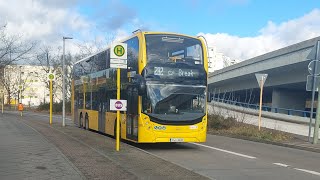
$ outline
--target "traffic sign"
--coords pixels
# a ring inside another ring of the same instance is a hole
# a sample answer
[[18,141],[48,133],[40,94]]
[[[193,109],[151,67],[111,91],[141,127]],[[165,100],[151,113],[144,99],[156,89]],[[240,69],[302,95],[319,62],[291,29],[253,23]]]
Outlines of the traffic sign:
[[125,59],[110,59],[110,64],[127,64],[127,60]]
[[81,82],[84,83],[88,83],[89,81],[89,77],[85,76],[81,76]]
[[116,68],[127,69],[127,64],[110,64],[111,69],[112,68]]
[[20,84],[18,87],[19,90],[22,90],[23,88],[22,84],[21,86]]
[[110,99],[110,110],[113,111],[127,111],[127,100],[120,100],[114,99]]
[[258,82],[260,89],[261,87],[261,82],[263,86],[265,81],[266,81],[268,74],[262,74],[256,73],[255,75]]
[[125,43],[116,43],[111,45],[111,51],[110,58],[113,59],[127,59],[127,44]]
[[309,64],[308,66],[308,70],[311,75],[319,75],[320,73],[320,61],[316,60],[312,60]]
[[313,83],[313,76],[314,78],[315,83],[314,90],[317,91],[318,91],[318,87],[320,82],[320,76],[315,76],[309,75],[307,76],[306,91],[312,91]]
[[50,80],[54,81],[55,79],[55,74],[53,73],[47,73],[47,77],[50,82]]

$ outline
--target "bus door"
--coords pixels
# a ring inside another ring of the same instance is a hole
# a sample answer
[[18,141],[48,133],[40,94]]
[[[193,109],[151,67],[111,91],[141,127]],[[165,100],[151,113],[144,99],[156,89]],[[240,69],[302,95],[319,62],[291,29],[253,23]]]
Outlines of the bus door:
[[78,105],[79,101],[78,103],[79,99],[78,92],[76,91],[74,91],[74,95],[73,108],[74,123],[78,124],[79,126],[78,117]]
[[75,95],[74,108],[74,121],[80,128],[80,119],[79,114],[80,116],[78,109],[82,109],[82,105],[83,99],[82,101],[83,97],[83,93],[79,91],[75,91]]
[[107,108],[106,93],[105,89],[104,88],[100,88],[98,94],[99,96],[97,104],[98,102],[98,112],[99,110],[98,115],[99,119],[98,120],[98,128],[99,132],[101,132],[105,133],[105,113]]
[[132,86],[129,86],[127,90],[128,95],[127,98],[127,108],[126,127],[126,137],[129,139],[133,140],[138,141],[138,100],[138,92],[136,87]]

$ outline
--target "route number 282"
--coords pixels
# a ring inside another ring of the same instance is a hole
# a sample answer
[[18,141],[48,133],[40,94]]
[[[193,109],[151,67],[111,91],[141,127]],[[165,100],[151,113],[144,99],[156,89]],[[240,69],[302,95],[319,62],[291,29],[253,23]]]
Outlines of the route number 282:
[[163,69],[164,71],[163,67],[154,67],[154,75],[156,75],[163,76]]

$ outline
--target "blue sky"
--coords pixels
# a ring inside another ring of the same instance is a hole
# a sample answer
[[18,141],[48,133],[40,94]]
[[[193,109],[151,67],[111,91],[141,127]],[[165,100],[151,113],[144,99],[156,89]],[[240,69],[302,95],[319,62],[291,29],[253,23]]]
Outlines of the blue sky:
[[[126,8],[127,12],[130,11],[129,18],[123,12],[125,19],[136,18],[148,28],[146,29],[179,32],[192,35],[196,35],[200,32],[209,33],[226,33],[239,36],[253,36],[258,34],[260,29],[267,25],[268,20],[278,24],[302,16],[316,8],[320,7],[319,0],[268,0],[181,0],[148,0],[121,0],[117,1],[95,1],[95,3],[79,3],[78,10],[94,21],[97,19],[97,8],[105,7],[114,8],[114,6],[122,7]],[[131,27],[126,27],[124,24],[123,27],[129,31]]]

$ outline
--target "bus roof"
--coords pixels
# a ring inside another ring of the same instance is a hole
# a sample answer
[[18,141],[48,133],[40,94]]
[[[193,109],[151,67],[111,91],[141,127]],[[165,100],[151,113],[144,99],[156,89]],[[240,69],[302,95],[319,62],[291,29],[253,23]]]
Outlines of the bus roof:
[[[138,31],[134,31],[134,34],[123,39],[117,42],[123,42],[133,37],[138,35],[139,34],[143,35],[152,34],[159,34],[170,35],[183,36],[191,38],[198,38],[194,36],[191,36],[183,34],[168,32],[160,32],[146,31],[142,31],[136,30]],[[110,43],[107,47],[101,50],[100,51],[86,57],[81,59],[73,64],[74,65],[79,63],[83,61],[89,60],[92,57],[110,48]]]

